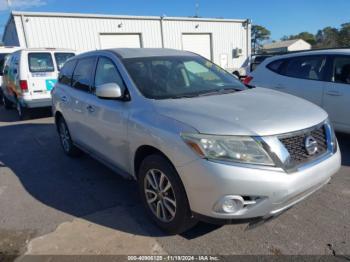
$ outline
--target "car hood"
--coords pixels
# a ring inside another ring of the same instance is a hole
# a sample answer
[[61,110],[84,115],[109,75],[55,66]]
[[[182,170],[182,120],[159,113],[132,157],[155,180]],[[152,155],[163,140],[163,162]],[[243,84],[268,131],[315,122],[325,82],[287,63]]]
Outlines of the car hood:
[[303,99],[287,94],[263,88],[256,88],[233,93],[189,98],[158,100],[154,100],[153,104],[157,113],[174,119],[195,128],[198,132],[206,134],[229,135],[240,135],[263,136],[287,133],[311,127],[320,123],[327,118],[327,113],[319,107]]

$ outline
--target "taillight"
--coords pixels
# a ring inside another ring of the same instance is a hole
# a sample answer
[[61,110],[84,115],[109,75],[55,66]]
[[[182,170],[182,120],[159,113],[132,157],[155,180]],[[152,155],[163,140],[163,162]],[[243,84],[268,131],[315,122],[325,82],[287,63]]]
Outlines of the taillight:
[[249,85],[249,84],[253,79],[253,77],[252,76],[248,76],[243,80],[243,84],[247,85],[248,87]]
[[20,87],[22,91],[28,91],[28,85],[26,80],[20,80],[19,85],[20,83]]

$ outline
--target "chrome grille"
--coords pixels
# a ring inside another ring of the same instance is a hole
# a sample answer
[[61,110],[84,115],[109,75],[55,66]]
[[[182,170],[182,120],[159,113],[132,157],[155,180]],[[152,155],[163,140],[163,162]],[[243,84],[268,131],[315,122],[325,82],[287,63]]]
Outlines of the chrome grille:
[[[290,159],[289,166],[298,166],[319,157],[327,152],[327,140],[326,131],[324,126],[320,126],[312,130],[308,130],[303,133],[297,133],[299,134],[280,138],[280,140],[288,151],[290,155]],[[317,152],[313,155],[309,155],[305,147],[305,141],[306,137],[310,135],[314,137],[317,142],[318,146]]]

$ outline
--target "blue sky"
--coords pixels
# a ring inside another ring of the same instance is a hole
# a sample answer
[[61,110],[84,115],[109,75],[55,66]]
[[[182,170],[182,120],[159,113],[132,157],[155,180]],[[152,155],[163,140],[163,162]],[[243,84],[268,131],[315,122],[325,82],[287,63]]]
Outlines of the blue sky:
[[[195,3],[200,2],[199,15],[203,17],[242,18],[249,18],[253,20],[253,23],[262,25],[268,28],[272,33],[272,39],[279,39],[284,35],[296,34],[303,31],[308,31],[314,33],[319,29],[329,26],[338,27],[341,23],[350,22],[349,9],[350,11],[350,0],[251,0],[247,1],[241,0],[11,0],[13,10],[60,12],[102,13],[106,14],[147,15],[188,16],[193,16],[195,13]],[[9,12],[7,5],[7,0],[0,0],[0,34],[2,34],[3,27],[8,18]]]

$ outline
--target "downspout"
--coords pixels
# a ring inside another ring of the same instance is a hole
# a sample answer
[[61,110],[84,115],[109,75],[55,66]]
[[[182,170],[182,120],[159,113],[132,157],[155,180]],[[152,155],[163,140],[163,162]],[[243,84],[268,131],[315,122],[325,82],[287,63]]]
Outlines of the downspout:
[[164,16],[161,16],[160,19],[160,23],[161,37],[161,45],[163,49],[164,47],[164,35],[163,24]]
[[25,48],[28,48],[28,44],[27,35],[24,22],[24,17],[25,16],[21,15],[21,22],[23,31],[25,46]]

